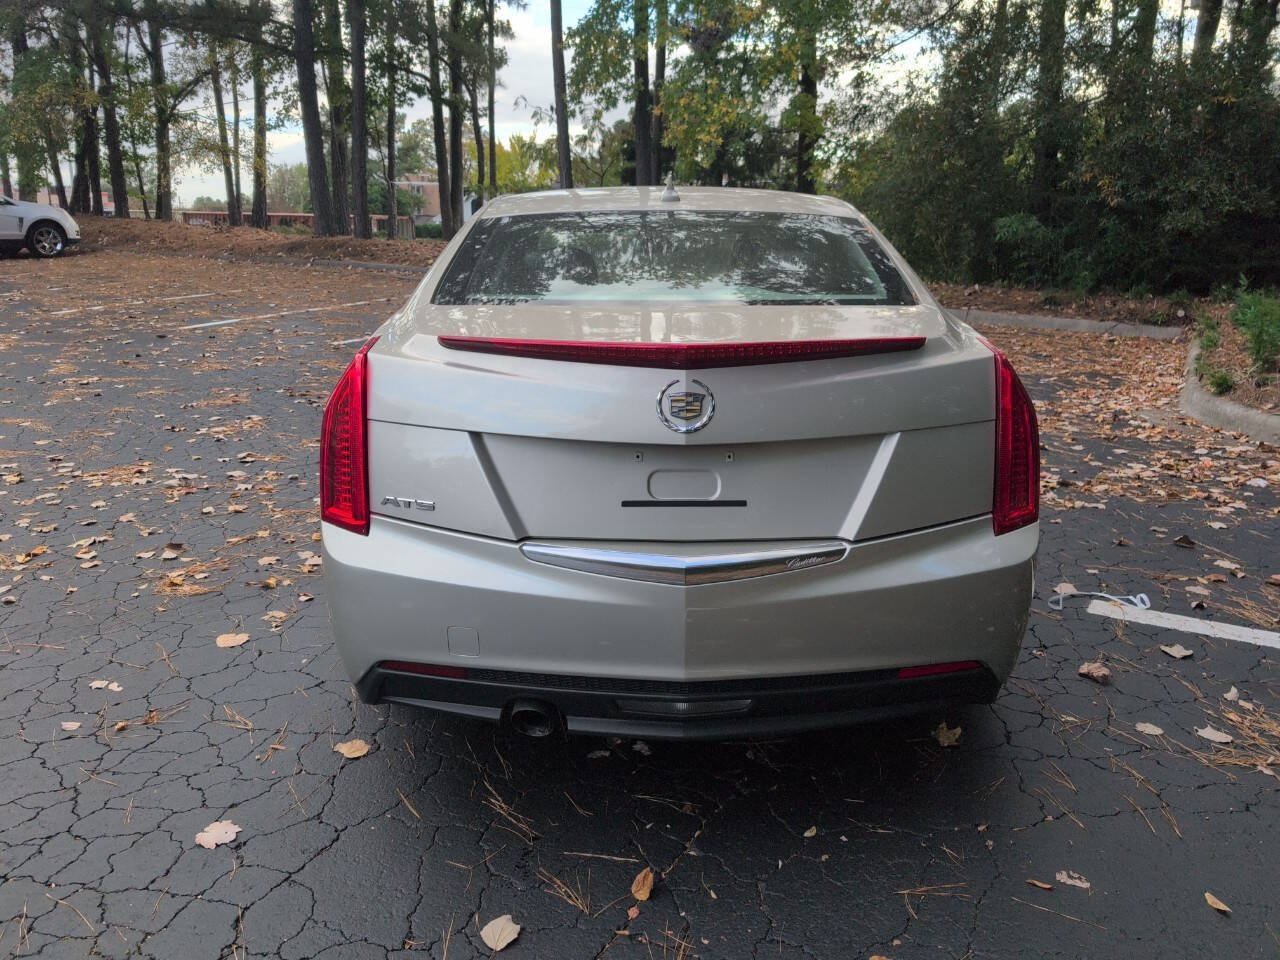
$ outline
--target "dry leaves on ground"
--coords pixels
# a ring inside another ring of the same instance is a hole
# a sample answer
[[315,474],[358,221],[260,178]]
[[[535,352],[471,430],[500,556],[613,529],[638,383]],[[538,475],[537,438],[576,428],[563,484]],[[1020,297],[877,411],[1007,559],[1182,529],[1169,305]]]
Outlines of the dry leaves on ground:
[[352,740],[338,743],[333,746],[334,751],[339,753],[347,759],[354,759],[365,756],[370,751],[370,746],[365,740],[357,738]]
[[962,731],[962,727],[949,728],[943,720],[933,732],[933,737],[941,747],[947,748],[956,746],[960,739]]
[[1078,674],[1083,677],[1090,679],[1100,684],[1108,684],[1112,676],[1111,672],[1106,666],[1099,662],[1087,662],[1080,665],[1078,669]]
[[516,939],[521,930],[521,926],[513,920],[512,916],[508,914],[497,917],[485,925],[480,932],[481,939],[492,951],[496,952],[502,950]]
[[1211,892],[1205,891],[1204,898],[1207,904],[1215,910],[1225,915],[1231,915],[1231,908],[1226,904],[1211,893]]
[[240,646],[247,642],[249,638],[248,633],[227,633],[217,636],[216,641],[216,646],[220,648],[232,648]]
[[1207,725],[1202,728],[1195,728],[1195,734],[1202,738],[1218,744],[1225,744],[1232,743],[1234,739],[1231,735],[1219,730],[1211,725]]
[[1164,734],[1164,730],[1158,726],[1147,722],[1140,722],[1135,724],[1135,728],[1138,732],[1152,736],[1160,736]]
[[1058,882],[1063,884],[1077,887],[1083,889],[1090,889],[1091,885],[1089,881],[1083,876],[1073,871],[1061,870],[1056,873],[1055,878]]
[[649,867],[645,867],[636,875],[631,886],[632,896],[638,901],[646,901],[650,898],[655,878],[653,870]]
[[1184,659],[1192,656],[1193,651],[1179,644],[1173,644],[1171,645],[1160,645],[1160,649],[1167,655],[1176,659]]
[[207,849],[213,849],[218,846],[231,842],[241,830],[239,826],[228,820],[220,820],[210,824],[202,831],[195,836],[195,843]]
[[82,723],[78,721],[64,721],[59,725],[63,731],[72,732],[78,730]]

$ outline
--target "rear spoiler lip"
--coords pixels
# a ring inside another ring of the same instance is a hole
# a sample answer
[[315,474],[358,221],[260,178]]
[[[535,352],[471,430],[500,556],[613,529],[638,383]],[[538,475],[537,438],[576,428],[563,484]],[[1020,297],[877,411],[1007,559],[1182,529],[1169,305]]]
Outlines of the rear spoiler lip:
[[510,338],[457,335],[438,335],[439,344],[448,349],[558,361],[683,370],[757,365],[876,355],[917,350],[924,346],[927,337],[917,336],[845,339],[736,342],[676,342],[588,341]]

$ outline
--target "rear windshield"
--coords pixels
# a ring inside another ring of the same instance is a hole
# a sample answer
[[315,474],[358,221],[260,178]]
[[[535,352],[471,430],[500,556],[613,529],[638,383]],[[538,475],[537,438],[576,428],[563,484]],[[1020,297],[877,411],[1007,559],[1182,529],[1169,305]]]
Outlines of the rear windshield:
[[616,212],[562,213],[486,218],[475,225],[452,260],[432,299],[437,304],[503,304],[535,301],[557,303],[588,301],[654,302],[671,300],[747,304],[903,305],[915,302],[904,280],[870,232],[856,220],[846,217],[756,212],[622,211]]

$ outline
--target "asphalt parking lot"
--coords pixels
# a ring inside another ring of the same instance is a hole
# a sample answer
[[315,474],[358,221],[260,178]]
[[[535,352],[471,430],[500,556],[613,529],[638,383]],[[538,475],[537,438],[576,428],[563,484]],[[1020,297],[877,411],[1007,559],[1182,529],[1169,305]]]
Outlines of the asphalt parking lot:
[[[997,704],[906,722],[785,740],[710,744],[520,738],[481,724],[357,702],[329,641],[320,568],[315,468],[320,413],[329,388],[358,342],[412,290],[406,273],[102,253],[47,262],[0,262],[0,953],[22,957],[293,958],[488,957],[478,927],[506,913],[524,928],[503,956],[549,958],[1273,957],[1280,953],[1280,651],[1266,642],[1280,627],[1280,500],[1280,452],[1183,421],[1174,404],[1183,356],[1180,345],[993,327],[1042,407],[1046,493],[1033,622],[1014,676]],[[1107,618],[1072,597],[1056,612],[1045,601],[1062,582],[1084,591],[1149,595],[1154,610],[1255,629],[1253,642]],[[218,820],[240,828],[210,849],[195,838]],[[648,900],[632,897],[632,880],[646,866],[658,877]],[[1077,674],[1082,662],[1102,662],[1112,675],[1105,686]],[[333,748],[358,738],[371,749],[351,760]]]

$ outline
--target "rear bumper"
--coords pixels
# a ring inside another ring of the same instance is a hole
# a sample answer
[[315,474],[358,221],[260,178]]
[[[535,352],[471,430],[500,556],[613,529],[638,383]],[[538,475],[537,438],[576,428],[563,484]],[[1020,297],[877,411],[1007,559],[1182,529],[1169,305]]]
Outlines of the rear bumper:
[[991,702],[1001,685],[988,668],[980,666],[940,676],[899,679],[895,670],[836,675],[677,683],[630,681],[484,670],[469,671],[466,678],[429,677],[400,670],[391,662],[373,666],[356,685],[364,702],[395,702],[494,721],[505,719],[513,702],[535,701],[558,713],[570,733],[681,739],[707,739],[788,734],[874,720],[881,720],[960,703]]
[[[989,516],[851,546],[839,562],[754,579],[694,585],[645,582],[540,564],[521,554],[518,543],[462,534],[374,516],[367,538],[323,524],[326,576],[335,643],[363,698],[413,703],[480,717],[497,718],[511,698],[529,696],[551,703],[565,715],[570,730],[662,736],[717,736],[797,730],[895,714],[956,700],[989,700],[1012,668],[1027,623],[1038,529],[1035,525],[995,538]],[[741,715],[641,717],[617,702],[636,683],[641,701],[751,700]],[[982,669],[964,675],[898,681],[901,666],[976,660]],[[466,668],[467,679],[413,676],[379,667],[386,660]]]

